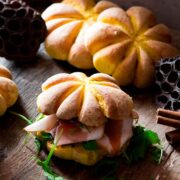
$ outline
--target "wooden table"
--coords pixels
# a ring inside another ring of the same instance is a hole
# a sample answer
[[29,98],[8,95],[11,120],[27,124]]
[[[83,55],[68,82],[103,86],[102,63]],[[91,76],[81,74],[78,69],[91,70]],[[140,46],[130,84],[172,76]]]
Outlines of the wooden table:
[[[180,179],[180,148],[175,149],[170,146],[165,139],[164,133],[170,129],[170,128],[156,124],[156,107],[154,103],[154,94],[149,91],[144,92],[142,91],[136,91],[132,94],[135,104],[135,108],[141,117],[139,123],[157,132],[161,138],[164,146],[164,161],[158,166],[147,160],[144,161],[130,167],[123,165],[120,168],[119,173],[121,177],[126,177],[127,179],[148,180],[153,177],[158,179],[176,180]],[[6,115],[0,118],[0,180],[6,180],[10,179],[17,180],[23,180],[26,178],[36,180],[44,179],[40,166],[38,167],[32,157],[33,155],[24,145],[25,132],[22,130],[26,125],[24,122],[7,113]],[[22,113],[27,116],[33,118],[37,115],[36,106],[36,97],[41,91],[41,84],[51,75],[62,72],[72,72],[78,70],[63,62],[51,61],[45,54],[42,47],[39,53],[38,61],[35,63],[27,65],[17,66],[15,64],[4,59],[0,59],[0,63],[12,70],[15,82],[19,85],[20,96],[18,101],[12,109],[14,111]],[[80,171],[75,174],[75,172],[68,173],[70,169],[74,169],[75,164],[71,163],[65,166],[68,169],[63,169],[64,175],[72,179],[87,179],[88,173],[88,168],[82,167],[82,171],[77,168]],[[33,140],[31,139],[26,146],[33,148]],[[90,74],[90,71],[86,73]],[[64,160],[63,163],[67,163]]]
[[[130,166],[122,164],[119,168],[119,175],[120,179],[131,180],[142,180],[159,179],[176,180],[180,179],[180,147],[173,148],[172,146],[168,144],[164,136],[165,132],[171,130],[171,128],[156,124],[156,107],[154,103],[154,94],[151,90],[147,91],[136,91],[131,92],[135,103],[135,110],[139,113],[140,117],[139,123],[150,129],[151,129],[157,132],[161,139],[164,147],[164,157],[162,163],[159,165],[154,164],[149,160],[145,160],[134,165]],[[42,173],[41,168],[37,165],[32,157],[33,155],[31,151],[25,146],[27,146],[34,150],[34,143],[32,139],[25,145],[24,144],[25,133],[22,128],[26,126],[25,122],[24,122],[7,113],[2,117],[0,119],[0,180],[22,180],[26,179],[31,180],[41,180],[45,179]],[[6,66],[12,71],[14,79],[19,88],[20,96],[16,104],[12,109],[12,110],[23,114],[31,118],[35,118],[37,114],[36,107],[36,97],[41,91],[41,84],[50,76],[57,73],[78,71],[78,69],[74,68],[66,63],[51,60],[44,51],[43,45],[41,47],[37,56],[38,61],[31,64],[24,64],[19,66],[2,58],[0,59],[0,63]],[[92,167],[88,168],[81,166],[76,163],[68,162],[63,160],[60,164],[60,173],[66,178],[75,180],[94,179],[91,175]],[[175,43],[180,45],[180,32],[174,32]],[[92,74],[92,71],[86,71],[87,74]]]

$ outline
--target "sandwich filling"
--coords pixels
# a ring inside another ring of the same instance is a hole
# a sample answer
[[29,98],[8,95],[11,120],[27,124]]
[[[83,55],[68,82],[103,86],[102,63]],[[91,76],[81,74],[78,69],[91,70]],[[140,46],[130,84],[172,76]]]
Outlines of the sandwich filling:
[[132,134],[132,120],[130,119],[114,120],[110,120],[110,119],[103,125],[96,127],[91,126],[87,126],[81,123],[75,119],[69,120],[61,120],[57,118],[55,114],[51,115],[46,116],[38,121],[26,127],[25,130],[29,132],[46,132],[51,134],[55,143],[59,146],[71,145],[84,142],[95,141],[98,147],[102,149],[109,155],[115,155],[119,153],[126,142],[131,138]]

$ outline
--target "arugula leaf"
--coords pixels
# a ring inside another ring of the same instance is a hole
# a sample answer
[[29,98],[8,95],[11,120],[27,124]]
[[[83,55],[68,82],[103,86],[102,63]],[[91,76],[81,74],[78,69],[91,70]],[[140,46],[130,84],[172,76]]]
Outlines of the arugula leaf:
[[162,159],[163,154],[163,150],[162,146],[158,145],[156,145],[152,147],[151,156],[152,159],[155,163],[160,164]]
[[[43,161],[36,157],[37,164],[41,166],[44,171],[44,175],[46,176],[48,180],[64,180],[64,178],[60,176],[57,175],[52,169],[52,167],[50,167],[50,161],[53,155],[55,149],[57,145],[55,144],[54,144],[51,149],[46,159]],[[46,141],[53,140],[53,138],[51,134],[50,133],[42,132],[41,133],[41,137],[43,140],[43,141],[38,137],[33,135],[34,141],[35,139],[35,144],[38,152],[40,152],[42,149],[44,143],[46,143]],[[22,115],[18,113],[10,111],[10,113],[18,117],[22,120],[23,120],[30,125],[31,124],[34,122],[33,120],[29,119]],[[39,114],[36,118],[35,121],[37,121],[43,118],[44,118],[44,116],[43,114]],[[61,135],[63,133],[60,133],[60,137]]]
[[29,125],[36,121],[38,121],[43,118],[45,117],[45,115],[41,113],[34,119],[36,120],[29,119],[23,115],[19,113],[11,111],[9,111],[9,113],[18,117],[22,120],[23,120]]
[[124,161],[125,158],[128,164],[131,164],[138,161],[139,160],[144,158],[146,154],[150,151],[151,157],[153,161],[159,164],[161,161],[162,157],[163,149],[160,143],[160,139],[156,133],[150,130],[148,130],[143,127],[139,125],[135,127],[134,128],[133,137],[131,138],[130,143],[126,150],[120,156],[113,159],[111,158],[107,158],[99,162],[95,168],[95,175],[99,174],[104,174],[104,176],[100,179],[103,180],[113,180],[120,179],[118,178],[116,173],[118,169],[119,163]]
[[44,169],[44,174],[47,178],[49,180],[64,180],[64,178],[60,176],[57,176],[56,173],[55,175],[53,171],[48,172],[50,171],[45,171]]
[[[129,164],[137,161],[144,158],[148,151],[149,152],[150,152],[152,160],[157,163],[159,164],[160,163],[162,159],[163,149],[161,145],[160,140],[158,136],[154,131],[148,130],[143,127],[139,125],[137,125],[136,127],[135,125],[133,132],[133,136],[130,141],[129,145],[125,151],[123,152],[121,156],[118,157],[122,158],[123,157]],[[119,160],[120,160],[117,156],[115,159],[107,158],[103,160],[100,161],[97,165],[94,170],[95,174],[101,172],[103,172],[103,176],[102,176],[101,180],[113,180],[118,179],[117,174],[117,170],[119,166]],[[49,165],[53,154],[56,147],[56,144],[54,144],[50,151],[48,156],[46,160],[42,161],[39,159],[37,159],[37,163],[43,168],[45,176],[50,180],[63,180],[63,178],[59,176],[53,171],[51,166]],[[43,144],[41,143],[51,140],[52,142],[52,137],[50,133],[43,132],[42,137],[43,141],[37,137],[35,137],[35,141],[38,151],[42,150]],[[88,141],[90,142],[85,142],[83,143],[83,147],[88,150],[95,150],[98,148],[96,142],[97,141]],[[26,121],[28,124],[32,124],[34,122],[30,119],[29,119],[22,115],[14,112],[9,112],[12,114],[17,116],[21,119]],[[41,114],[36,118],[36,122],[37,121],[43,118],[44,116],[45,115]],[[108,173],[104,174],[106,171]]]
[[34,143],[35,143],[38,154],[42,149],[42,142],[38,139],[40,138],[35,137]]
[[[45,142],[42,142],[38,137],[34,136],[35,142],[36,147],[38,152],[40,152],[40,150],[42,150],[43,145],[41,144],[44,144],[46,141],[53,140],[53,138],[51,134],[50,133],[42,132],[41,133],[41,137]],[[9,111],[10,113],[18,117],[22,120],[23,120],[30,125],[31,124],[34,122],[32,119],[29,119],[21,114],[15,112]],[[37,121],[45,117],[45,115],[41,113],[36,117],[35,121]],[[24,143],[27,143],[27,138],[29,137],[29,133],[28,133],[25,139]]]
[[39,113],[37,117],[36,116],[35,121],[38,121],[45,117],[45,115],[41,113]]
[[160,144],[160,140],[157,134],[157,133],[154,132],[150,130],[145,130],[145,135],[147,139],[148,140],[150,145],[156,144]]
[[34,137],[34,142],[36,146],[37,151],[38,153],[45,148],[46,148],[46,144],[48,140],[45,140],[39,137],[35,136]]
[[52,135],[50,133],[42,132],[41,131],[40,136],[44,141],[52,141],[53,139]]
[[97,150],[98,148],[97,144],[95,140],[93,140],[91,141],[83,142],[82,144],[84,148],[84,149],[92,151],[93,150]]
[[[43,168],[44,172],[44,175],[50,180],[63,180],[63,177],[58,176],[53,170],[51,166],[50,167],[50,162],[53,155],[56,147],[57,147],[57,146],[56,142],[55,145],[54,143],[46,159],[43,161],[39,159],[37,159],[37,161],[38,165],[39,165]],[[61,131],[58,138],[57,143],[58,141],[61,136],[63,131]]]
[[33,123],[33,120],[31,119],[26,118],[26,117],[21,114],[11,111],[9,111],[9,113],[18,117],[22,120],[23,120],[29,125]]
[[157,134],[154,132],[150,130],[148,130],[141,126],[135,126],[133,136],[128,147],[124,153],[123,154],[126,159],[128,163],[132,163],[144,158],[146,153],[147,153],[148,149],[153,148],[154,148],[154,150],[152,154],[153,158],[152,158],[155,162],[159,162],[160,164],[162,157],[162,148],[160,145],[160,140]]
[[41,166],[44,171],[44,175],[50,180],[63,180],[63,177],[58,176],[52,169],[52,167],[50,167],[50,161],[53,155],[54,151],[56,147],[56,145],[54,144],[49,153],[47,157],[48,158],[43,161],[39,159],[37,159],[37,164]]

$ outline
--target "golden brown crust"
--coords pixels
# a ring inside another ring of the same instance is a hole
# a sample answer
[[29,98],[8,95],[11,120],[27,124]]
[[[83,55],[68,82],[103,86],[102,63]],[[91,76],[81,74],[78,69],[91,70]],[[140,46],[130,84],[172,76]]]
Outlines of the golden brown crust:
[[[79,121],[88,126],[100,126],[104,124],[107,120],[107,118],[113,119],[120,120],[127,117],[131,117],[131,113],[133,108],[133,103],[131,98],[119,88],[117,84],[115,79],[108,75],[100,73],[95,74],[88,78],[85,74],[76,72],[71,74],[58,74],[51,77],[42,85],[43,92],[38,96],[37,102],[38,110],[43,113],[47,115],[56,114],[58,118],[62,119],[67,120],[78,117]],[[126,111],[123,110],[126,109]]]
[[[54,58],[61,60],[66,60],[71,64],[79,68],[86,69],[92,68],[93,66],[100,72],[109,74],[116,78],[118,82],[121,86],[132,84],[139,88],[150,86],[153,80],[154,68],[153,69],[154,63],[159,59],[168,56],[174,56],[178,54],[177,49],[172,46],[171,41],[171,37],[170,30],[165,25],[156,23],[156,19],[152,12],[144,7],[136,6],[131,7],[126,11],[109,1],[101,1],[96,4],[94,0],[65,0],[60,3],[56,3],[47,8],[42,15],[46,22],[48,29],[48,34],[45,45],[48,53]],[[142,57],[145,52],[146,58],[150,62],[145,62]],[[147,75],[147,79],[139,75],[140,72]],[[124,46],[125,42],[129,42],[125,49],[121,48]],[[150,68],[143,66],[146,64],[150,64]],[[127,73],[124,73],[126,69]]]
[[104,0],[102,0],[98,2],[94,8],[94,11],[99,14],[100,13],[105,10],[109,8],[115,7],[119,6],[117,4]]
[[[95,23],[97,24],[92,25],[90,29],[88,29],[85,40],[85,44],[89,51],[93,54],[94,54],[98,51],[112,44],[117,43],[122,40],[125,39],[127,39],[127,36],[122,33],[122,32],[118,27],[107,24],[100,22]],[[96,59],[94,58],[93,58],[94,60]],[[93,37],[92,35],[93,33]]]
[[148,30],[144,32],[144,35],[149,38],[152,39],[168,43],[171,43],[171,33],[169,28],[163,24],[159,24],[154,26],[153,27],[148,29]]
[[88,10],[93,8],[95,4],[95,0],[87,0],[89,1],[85,0],[64,0],[63,3],[68,4],[71,6],[75,7],[77,9],[83,14],[83,12],[89,11]]
[[68,60],[70,64],[71,64],[79,68],[88,69],[93,67],[92,56],[89,52],[85,46],[84,42],[84,38],[86,30],[91,23],[89,22],[86,23],[85,19],[88,18],[95,4],[96,3],[92,0],[87,1],[83,0],[65,0],[61,3],[57,3],[53,4],[45,10],[42,16],[46,23],[48,31],[48,35],[45,41],[45,46],[47,51],[49,55],[56,59],[63,60]]
[[[148,86],[152,84],[154,73],[154,65],[156,61],[163,57],[176,56],[178,53],[177,49],[171,44],[171,36],[170,31],[165,25],[161,24],[156,24],[155,18],[151,11],[145,8],[136,6],[125,11],[121,8],[115,7],[110,8],[102,12],[98,17],[98,21],[94,25],[90,27],[87,33],[85,40],[86,46],[93,55],[93,63],[96,69],[101,72],[106,73],[115,77],[120,85],[124,85],[133,84],[139,88],[143,88]],[[125,49],[117,49],[118,44],[123,46],[126,42],[130,42]]]
[[114,7],[109,9],[108,9],[101,13],[98,18],[98,21],[109,24],[115,26],[116,26],[122,31],[129,35],[132,35],[133,31],[133,28],[130,20],[126,12],[122,9],[118,7]]
[[12,79],[12,75],[10,71],[5,67],[1,65],[0,66],[0,75],[1,77],[5,77],[9,79]]
[[[81,144],[77,144],[73,146],[69,145],[63,146],[58,146],[55,148],[54,155],[57,157],[68,160],[73,160],[79,163],[86,165],[93,165],[97,163],[97,162],[103,158],[105,152],[102,150],[101,149],[97,150],[89,151],[85,149],[84,148]],[[54,145],[50,142],[47,142],[47,148],[49,151],[52,147]]]
[[[110,119],[119,120],[129,117],[132,111],[133,107],[133,102],[130,96],[129,96],[121,90],[116,88],[114,88],[107,86],[104,89],[103,86],[97,85],[93,85],[93,93],[94,95],[97,99],[106,117]],[[124,110],[125,109],[127,110]]]
[[69,63],[73,65],[76,64],[77,67],[83,67],[85,69],[89,69],[93,67],[92,55],[90,53],[85,46],[84,41],[84,37],[86,34],[86,32],[90,25],[87,22],[85,25],[84,23],[75,41],[70,50],[68,58]]
[[[79,32],[82,25],[82,22],[80,21],[75,21],[64,25],[56,29],[48,35],[45,41],[45,45],[46,49],[49,54],[53,54],[53,58],[58,59],[64,60],[68,59],[69,52],[71,48],[71,47],[75,40],[77,35]],[[60,34],[61,36],[58,35]]]
[[18,97],[18,89],[16,84],[11,80],[12,76],[10,71],[6,68],[4,66],[0,65],[0,105],[0,116],[4,114],[7,109],[8,108],[13,105],[16,101]]
[[156,19],[152,12],[148,9],[143,7],[138,6],[134,6],[132,7],[127,10],[127,14],[129,17],[133,26],[135,32],[142,32],[155,25],[156,25]]
[[[100,67],[97,69],[101,72],[102,71],[105,73],[109,74],[113,74],[116,69],[118,64],[119,64],[121,58],[122,60],[123,58],[124,51],[126,51],[128,47],[131,42],[128,40],[126,41],[123,42],[125,43],[118,43],[111,45],[107,46],[107,47],[102,49],[95,54],[94,57],[94,64],[96,67]],[[106,59],[106,63],[104,63],[104,59]]]
[[55,3],[53,4],[49,7],[47,8],[45,12],[42,13],[42,16],[45,21],[47,21],[57,18],[55,17],[60,18],[78,18],[76,19],[82,18],[82,15],[74,8],[73,7],[63,3]]

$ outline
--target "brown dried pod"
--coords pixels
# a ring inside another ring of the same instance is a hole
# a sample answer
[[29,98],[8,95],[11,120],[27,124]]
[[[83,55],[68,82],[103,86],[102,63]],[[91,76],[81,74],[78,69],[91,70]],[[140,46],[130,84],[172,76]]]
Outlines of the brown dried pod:
[[177,57],[161,59],[161,60],[156,66],[155,82],[157,91],[158,93],[156,97],[156,101],[157,105],[166,109],[169,109],[177,111],[180,110],[180,56]]
[[50,0],[22,0],[32,7],[36,9],[36,8],[40,9],[38,8],[45,8],[51,4],[52,3],[56,1]]
[[0,0],[0,56],[2,56],[8,59],[8,60],[23,61],[28,61],[33,60],[41,43],[44,39],[46,35],[46,27],[44,22],[38,12],[37,12],[29,6],[24,2],[20,0]]

